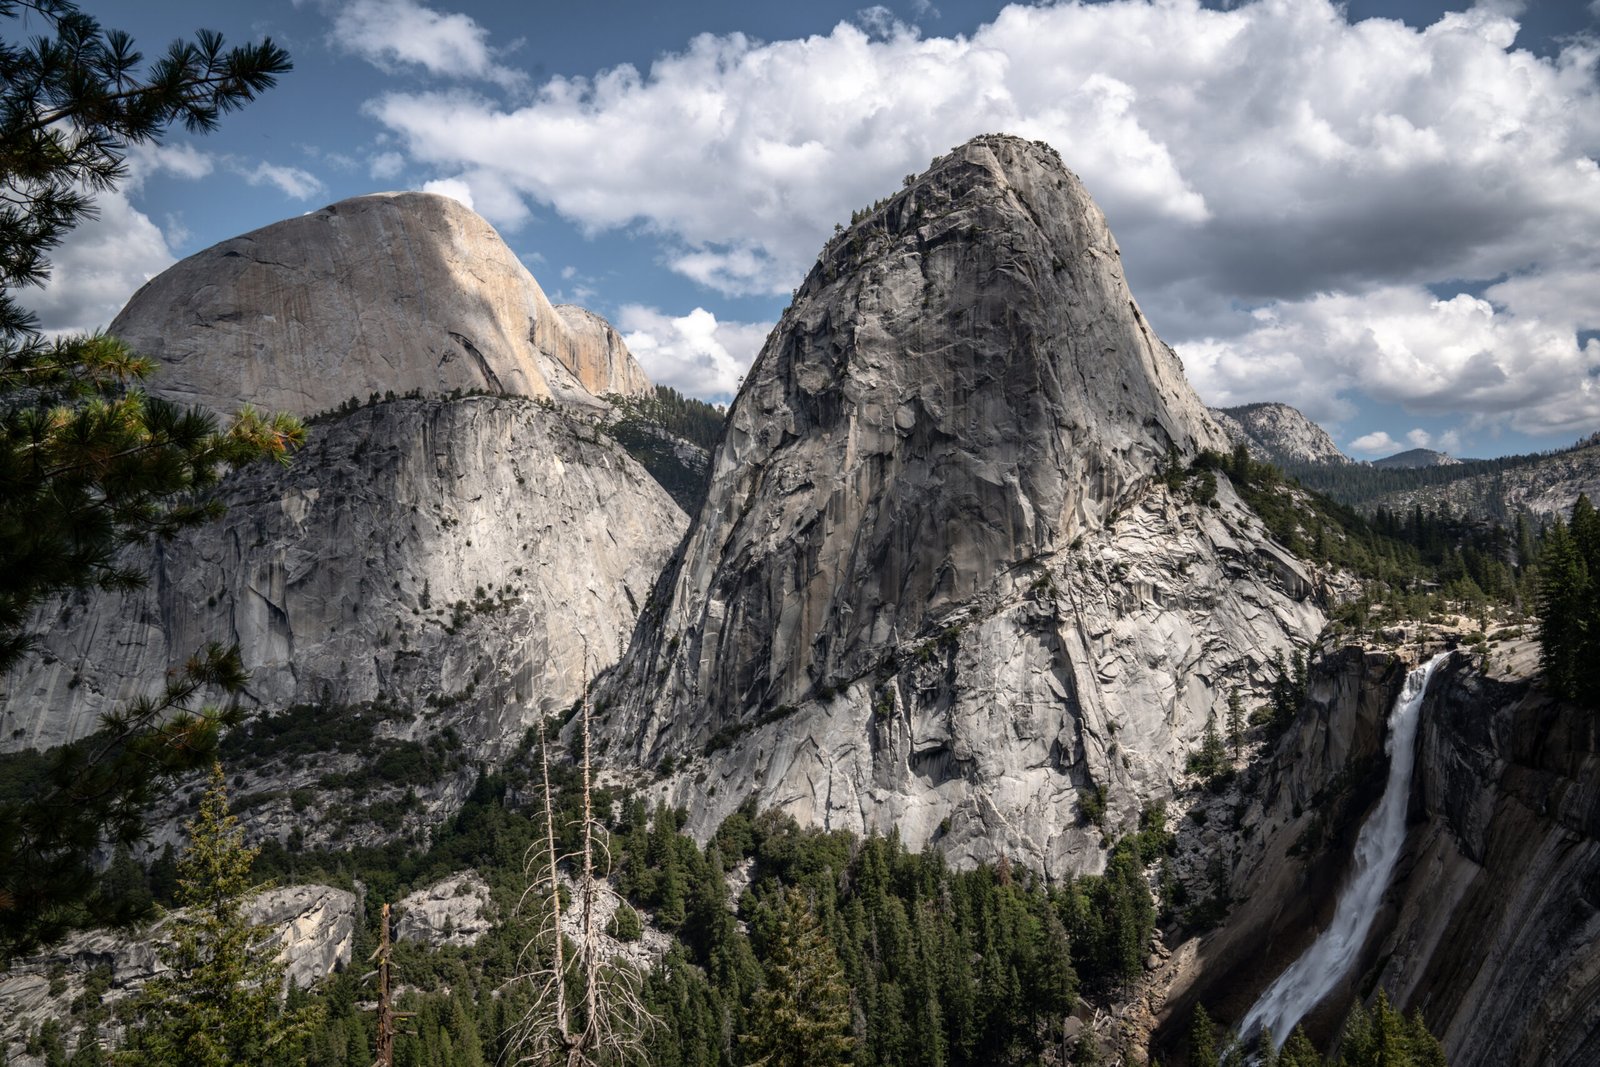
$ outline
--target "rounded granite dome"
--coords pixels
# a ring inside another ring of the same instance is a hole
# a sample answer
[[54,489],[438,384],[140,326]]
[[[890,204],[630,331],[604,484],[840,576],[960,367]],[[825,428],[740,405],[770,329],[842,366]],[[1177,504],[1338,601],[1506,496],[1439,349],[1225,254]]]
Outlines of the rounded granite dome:
[[570,330],[531,275],[486,220],[451,198],[418,191],[359,196],[229,239],[181,261],[139,289],[110,330],[162,366],[151,391],[177,401],[229,412],[243,403],[307,416],[377,392],[436,394],[457,389],[592,403],[595,392],[613,391],[606,369],[622,366],[644,379],[627,351]]

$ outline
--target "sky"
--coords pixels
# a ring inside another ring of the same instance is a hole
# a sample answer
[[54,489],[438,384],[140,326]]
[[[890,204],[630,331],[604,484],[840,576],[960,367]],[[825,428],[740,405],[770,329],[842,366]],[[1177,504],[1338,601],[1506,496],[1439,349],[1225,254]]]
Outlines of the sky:
[[1358,0],[1111,0],[1036,5],[906,0],[887,3],[590,0],[585,4],[475,0],[86,0],[80,6],[151,53],[204,27],[236,43],[268,36],[289,50],[296,69],[210,136],[173,135],[130,154],[130,177],[58,251],[50,286],[25,296],[51,331],[103,328],[140,284],[181,258],[226,238],[352,195],[420,188],[458,197],[492,222],[554,301],[582,303],[616,324],[653,380],[708,399],[727,401],[832,228],[971,135],[1005,131],[1054,144],[1109,217],[1134,294],[1206,403],[1289,402],[1322,424],[1349,455],[1370,459],[1415,446],[1478,457],[1563,447],[1600,425],[1600,0],[1441,2]]

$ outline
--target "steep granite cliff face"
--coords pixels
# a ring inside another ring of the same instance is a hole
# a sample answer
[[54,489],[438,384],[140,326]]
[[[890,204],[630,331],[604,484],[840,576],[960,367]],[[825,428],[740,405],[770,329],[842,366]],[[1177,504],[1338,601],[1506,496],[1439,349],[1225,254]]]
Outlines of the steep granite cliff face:
[[174,400],[229,412],[243,403],[303,415],[327,411],[354,397],[418,391],[425,395],[461,390],[550,398],[572,405],[597,407],[600,393],[648,390],[648,382],[614,331],[595,315],[557,312],[532,276],[484,219],[453,199],[411,191],[356,197],[222,242],[174,265],[140,289],[109,329],[163,367],[151,390]]
[[1373,973],[1397,1003],[1421,1009],[1444,1042],[1450,1063],[1463,1067],[1491,1065],[1570,1067],[1600,1062],[1600,740],[1594,713],[1558,704],[1527,683],[1507,684],[1485,679],[1461,656],[1440,672],[1425,706],[1413,803],[1427,814],[1410,835],[1391,930],[1381,945]]
[[571,338],[565,344],[558,343],[555,354],[589,392],[597,396],[612,394],[645,397],[654,395],[654,387],[628,349],[620,334],[602,316],[576,305],[564,304],[555,307]]
[[312,426],[309,443],[288,468],[254,467],[224,482],[225,518],[129,554],[151,580],[134,594],[73,595],[36,619],[40,649],[0,682],[0,748],[49,747],[93,732],[101,714],[134,697],[158,691],[170,672],[210,640],[238,644],[250,676],[248,702],[269,709],[300,703],[350,705],[377,700],[400,706],[419,724],[425,711],[434,730],[454,726],[472,757],[495,759],[519,740],[526,720],[571,704],[588,676],[616,658],[656,577],[687,519],[642,468],[591,423],[531,399],[480,397],[382,402]]
[[[1315,1041],[1329,1043],[1353,1000],[1370,998],[1380,985],[1403,1011],[1419,1010],[1443,1042],[1451,1065],[1585,1065],[1600,1060],[1600,742],[1592,714],[1555,703],[1529,682],[1488,679],[1458,652],[1437,671],[1421,711],[1406,844],[1357,963],[1305,1022]],[[1313,668],[1311,697],[1233,828],[1208,846],[1231,860],[1230,893],[1237,906],[1221,929],[1193,945],[1170,991],[1159,1049],[1169,1054],[1180,1044],[1196,1001],[1225,1023],[1235,1023],[1265,986],[1308,945],[1333,909],[1357,828],[1370,811],[1385,764],[1384,723],[1405,665],[1387,654],[1346,649]]]
[[983,137],[958,148],[829,244],[757,360],[731,412],[705,504],[609,690],[607,735],[648,765],[670,756],[682,770],[671,788],[703,832],[752,792],[808,821],[857,830],[898,828],[914,848],[936,841],[957,859],[1008,855],[1057,874],[1099,866],[1102,832],[1080,815],[1079,794],[1105,787],[1111,827],[1130,826],[1144,800],[1166,795],[1184,754],[1232,685],[1262,684],[1264,660],[1322,625],[1304,570],[1273,544],[1223,480],[1213,507],[1192,499],[1196,481],[1164,480],[1170,457],[1229,446],[1185,381],[1177,358],[1150,330],[1124,283],[1118,249],[1098,209],[1051,149],[1009,137]]

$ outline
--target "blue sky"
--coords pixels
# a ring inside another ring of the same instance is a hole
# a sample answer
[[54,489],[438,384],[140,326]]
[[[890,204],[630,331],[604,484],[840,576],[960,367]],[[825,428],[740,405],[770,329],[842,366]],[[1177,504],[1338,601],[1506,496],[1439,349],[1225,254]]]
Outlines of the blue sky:
[[1370,457],[1421,444],[1471,456],[1558,447],[1600,426],[1600,0],[1436,4],[1278,0],[1202,5],[1192,0],[1010,5],[911,0],[870,8],[857,3],[501,3],[437,0],[265,0],[249,3],[144,0],[83,6],[108,26],[127,30],[148,53],[203,26],[238,41],[270,35],[290,51],[297,69],[210,137],[177,136],[132,156],[132,178],[60,253],[52,287],[32,299],[52,329],[101,327],[140,283],[172,262],[221,239],[350,196],[393,188],[429,188],[461,197],[496,225],[553,299],[583,303],[616,323],[654,379],[712,399],[728,396],[832,227],[968,136],[997,129],[1051,141],[1098,199],[1119,239],[1133,292],[1208,403],[1286,400],[1322,422],[1351,455]]

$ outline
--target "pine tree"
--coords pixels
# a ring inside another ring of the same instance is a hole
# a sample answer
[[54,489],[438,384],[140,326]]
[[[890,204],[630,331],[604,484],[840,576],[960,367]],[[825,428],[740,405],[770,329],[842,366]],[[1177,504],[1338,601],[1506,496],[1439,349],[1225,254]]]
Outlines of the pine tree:
[[[580,812],[576,822],[578,847],[570,857],[576,885],[570,909],[563,900],[554,795],[542,722],[538,732],[543,810],[537,815],[539,836],[529,847],[524,859],[528,883],[523,898],[540,909],[540,927],[523,949],[522,962],[529,966],[518,976],[531,1001],[510,1034],[512,1062],[569,1067],[595,1067],[639,1061],[651,1031],[661,1024],[644,1003],[645,978],[627,962],[608,959],[602,944],[602,931],[598,916],[599,895],[610,873],[610,848],[596,808],[590,754],[592,708],[587,687],[581,702]],[[575,943],[569,942],[562,919],[570,912],[576,920]]]
[[1278,1050],[1269,1027],[1263,1027],[1257,1039],[1256,1049],[1257,1067],[1281,1067]]
[[805,893],[791,888],[783,897],[776,938],[766,967],[766,984],[753,999],[740,1042],[749,1064],[764,1067],[828,1067],[851,1062],[856,1045],[851,1029],[850,994],[835,950],[819,925]]
[[1557,519],[1545,538],[1541,555],[1539,596],[1540,632],[1540,662],[1550,691],[1568,699],[1577,699],[1587,684],[1593,642],[1588,632],[1588,616],[1593,612],[1591,575],[1577,543],[1565,523]]
[[1218,732],[1214,712],[1208,719],[1202,735],[1200,748],[1191,754],[1187,762],[1187,769],[1200,777],[1212,782],[1229,770],[1226,748]]
[[1218,1067],[1219,1062],[1216,1046],[1215,1028],[1203,1005],[1197,1005],[1192,1017],[1189,1038],[1189,1067]]
[[[49,278],[49,254],[77,224],[94,214],[94,196],[124,180],[127,147],[154,141],[175,124],[198,133],[215,128],[221,115],[244,106],[291,67],[286,54],[269,40],[225,51],[221,35],[203,31],[191,42],[177,41],[149,67],[126,35],[104,29],[68,0],[0,0],[0,25],[27,31],[26,41],[0,40],[0,475],[0,674],[14,666],[31,649],[28,614],[45,599],[74,588],[127,589],[145,578],[117,554],[121,548],[209,520],[221,510],[212,492],[225,469],[265,456],[283,457],[304,438],[296,420],[243,411],[223,427],[205,410],[186,410],[147,395],[139,385],[154,365],[109,336],[46,339],[15,293]],[[0,952],[11,955],[60,930],[60,914],[91,891],[85,860],[105,836],[127,842],[154,784],[210,762],[218,717],[179,714],[194,691],[179,683],[179,699],[148,700],[112,718],[106,744],[70,750],[58,763],[51,789],[0,813]],[[164,720],[164,735],[146,744],[139,739]],[[221,650],[196,657],[216,668]]]
[[301,432],[291,420],[271,420],[247,412],[223,432],[201,411],[185,411],[128,387],[150,373],[153,365],[110,337],[47,341],[12,291],[42,284],[50,274],[47,253],[94,211],[93,194],[125,179],[127,146],[155,141],[174,123],[196,132],[214,129],[221,114],[244,106],[291,67],[286,54],[269,40],[224,52],[221,36],[203,31],[194,42],[178,41],[149,70],[126,36],[106,29],[65,0],[0,0],[0,19],[30,15],[50,31],[18,44],[0,40],[0,186],[6,209],[0,213],[0,502],[0,671],[10,667],[29,645],[22,626],[33,603],[64,588],[123,588],[139,579],[111,558],[120,544],[206,520],[216,513],[211,501],[178,496],[213,486],[220,467],[268,453],[280,454]]
[[208,685],[232,694],[242,689],[246,677],[235,651],[213,646],[189,661],[182,673],[169,681],[162,696],[144,698],[106,719],[106,727],[99,735],[55,752],[42,787],[20,800],[0,805],[0,956],[20,953],[34,943],[60,933],[95,886],[93,854],[102,840],[128,845],[143,836],[144,815],[164,783],[192,768],[199,754],[214,752],[219,727],[240,720],[236,707],[193,714],[188,709]]
[[1227,703],[1227,728],[1229,740],[1236,759],[1242,756],[1242,746],[1245,727],[1245,715],[1239,691],[1235,688],[1230,690]]
[[1393,1008],[1381,986],[1370,1011],[1356,1004],[1345,1026],[1341,1046],[1341,1060],[1345,1067],[1443,1067],[1444,1059],[1441,1044],[1428,1030],[1419,1013],[1408,1019]]
[[215,764],[197,816],[186,825],[190,841],[179,861],[179,903],[185,908],[172,919],[172,941],[161,948],[161,957],[172,972],[149,981],[132,1005],[128,1041],[116,1060],[127,1067],[224,1067],[262,1063],[304,1034],[320,1019],[320,1008],[307,1004],[289,1012],[282,1007],[285,967],[267,929],[246,919],[244,900],[253,888],[249,871],[259,849],[245,846],[243,828],[229,810],[225,778],[220,764]]
[[147,883],[146,873],[134,858],[127,844],[117,843],[112,860],[90,901],[90,913],[99,921],[115,925],[127,925],[145,917],[153,908],[153,898]]
[[1278,1067],[1323,1067],[1323,1060],[1310,1040],[1303,1027],[1297,1025],[1291,1033],[1278,1055]]

